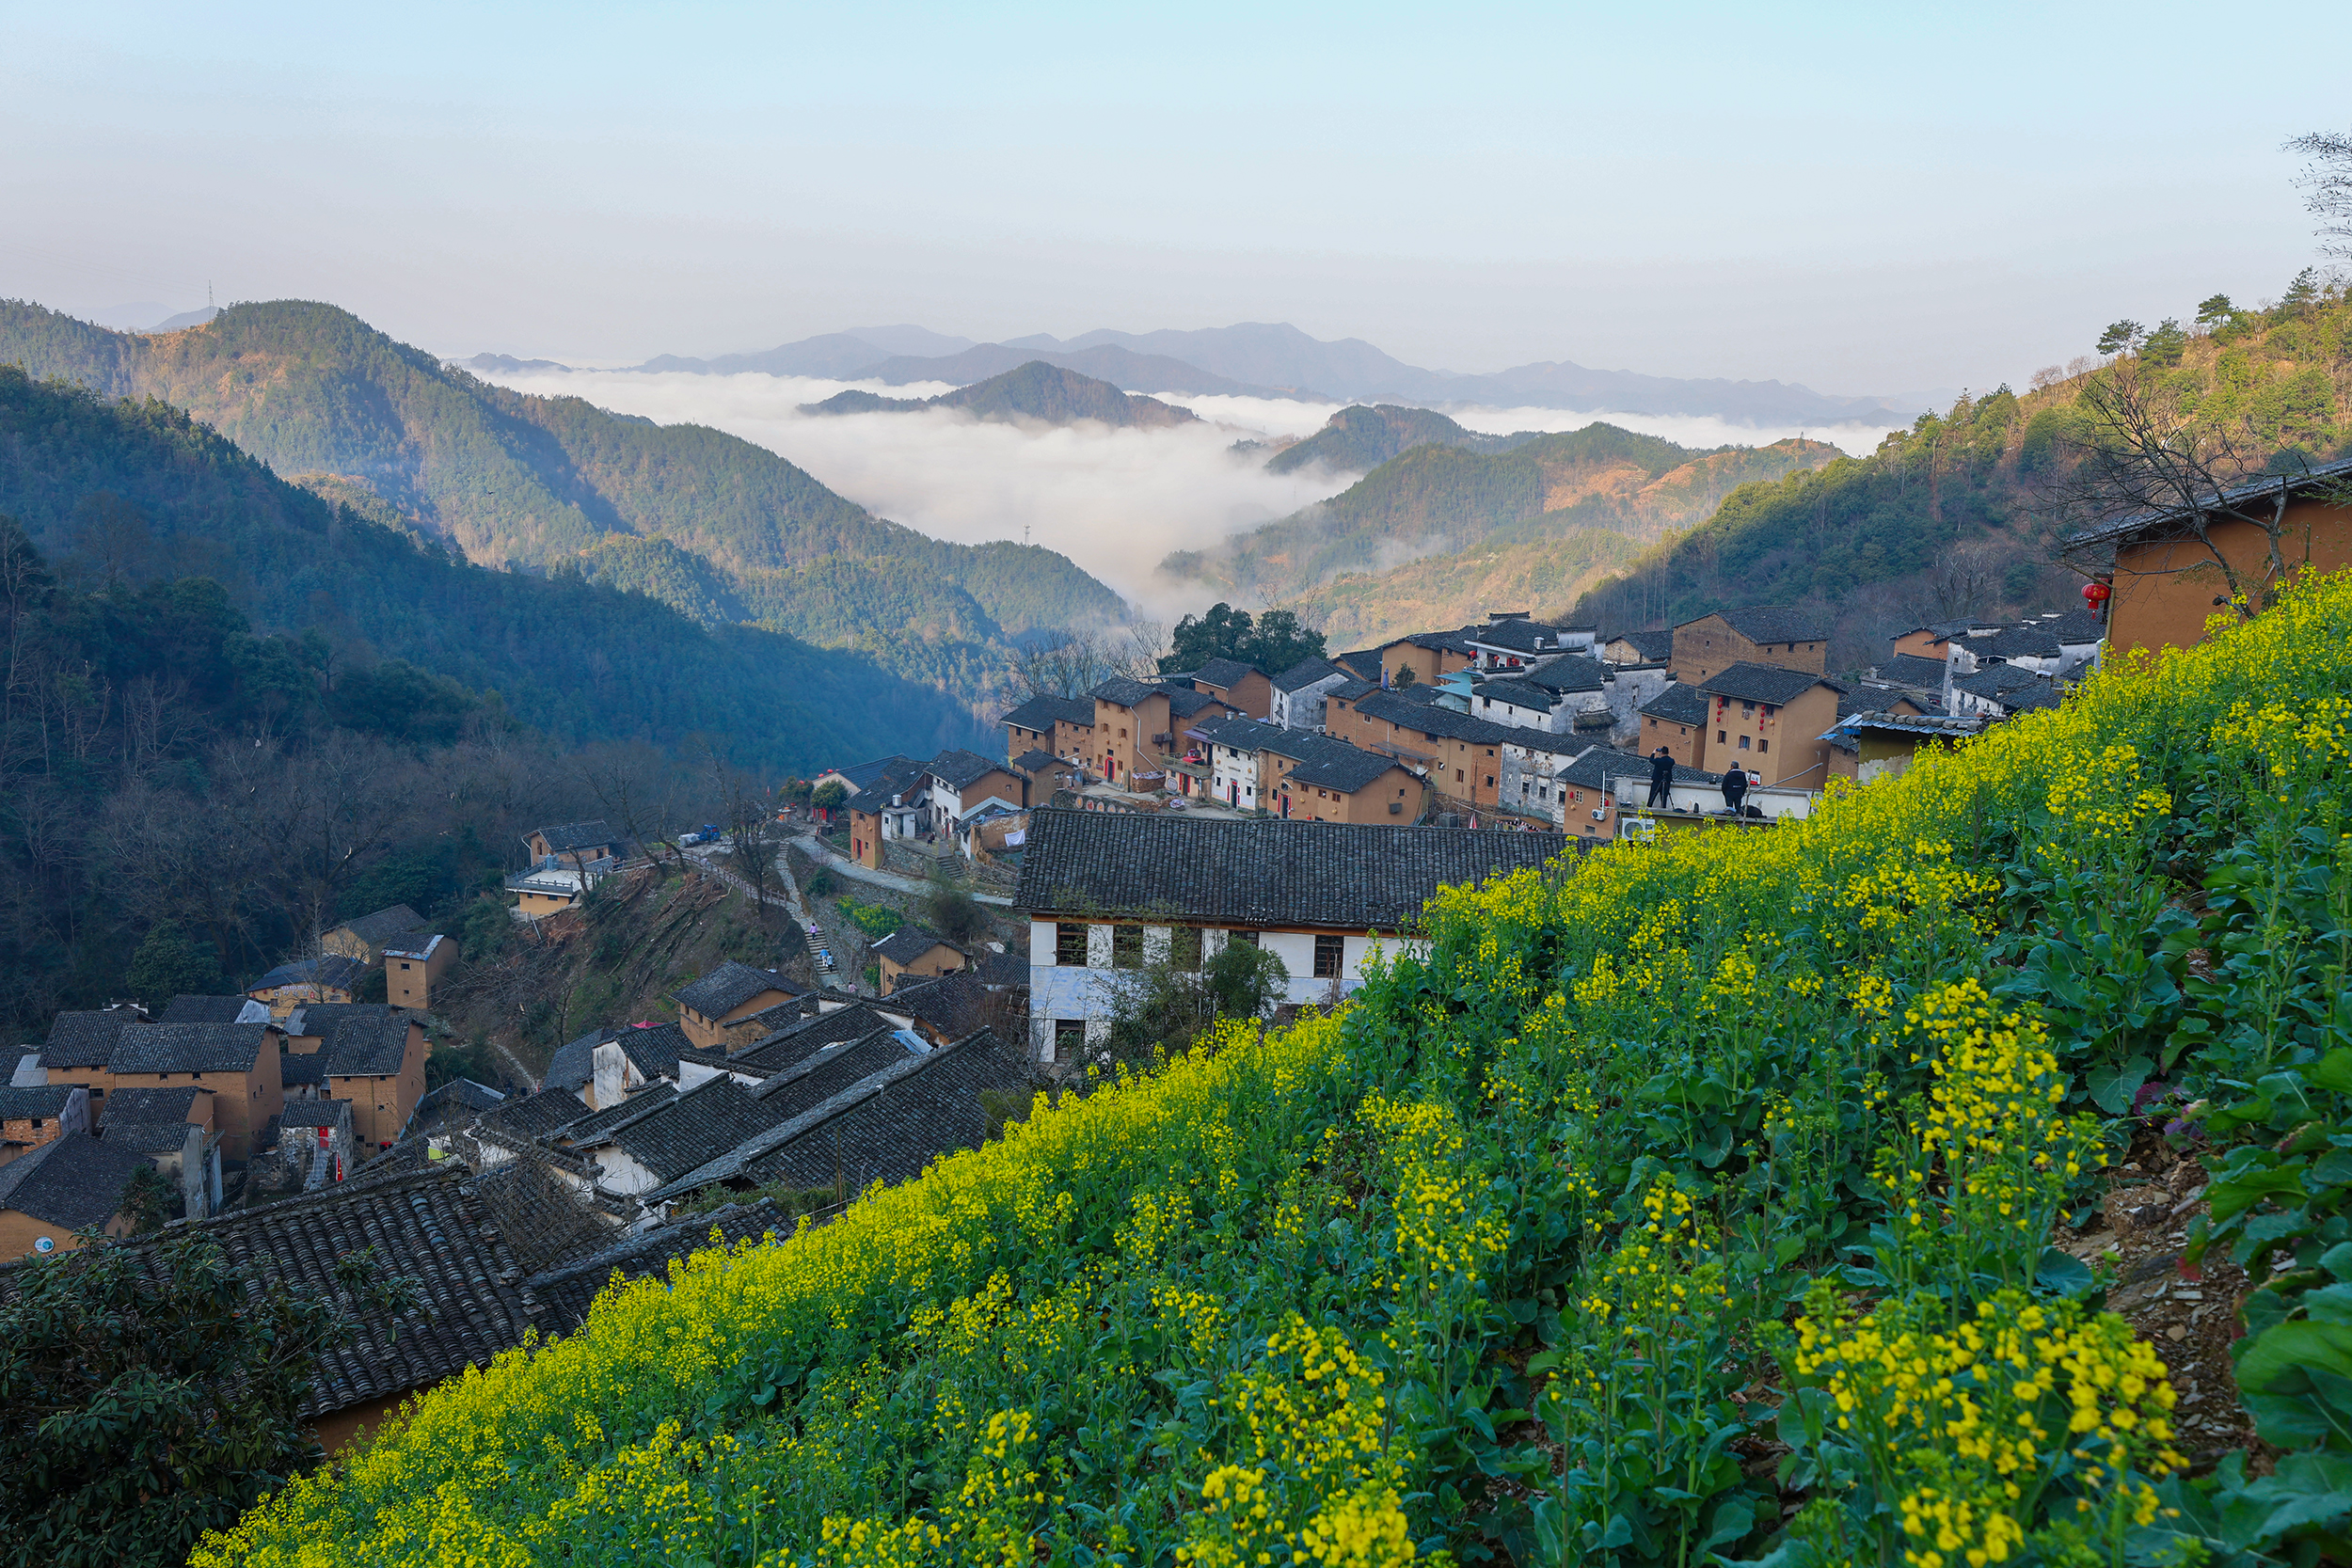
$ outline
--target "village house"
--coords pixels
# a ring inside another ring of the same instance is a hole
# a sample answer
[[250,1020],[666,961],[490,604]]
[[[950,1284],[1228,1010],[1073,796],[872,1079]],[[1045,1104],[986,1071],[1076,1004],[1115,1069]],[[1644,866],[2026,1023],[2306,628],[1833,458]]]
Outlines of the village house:
[[[146,1155],[159,1173],[181,1192],[178,1218],[200,1220],[219,1208],[223,1192],[222,1150],[215,1127],[215,1090],[193,1085],[176,1088],[124,1088],[113,1094],[102,1136],[110,1143]],[[256,1141],[269,1135],[266,1123]]]
[[1990,636],[2000,628],[1996,621],[1963,617],[1930,623],[1907,630],[1892,639],[1889,656],[1931,660],[1940,665],[1949,663],[1951,643],[1956,639],[1964,639],[1970,636]]
[[1708,705],[1706,767],[1720,773],[1737,766],[1753,774],[1762,785],[1821,790],[1830,775],[1831,746],[1822,736],[1835,725],[1843,688],[1805,670],[1741,662],[1693,684]]
[[945,750],[925,766],[926,789],[923,832],[935,833],[950,830],[983,800],[996,800],[1016,810],[1025,807],[1027,781],[1006,767],[965,750]]
[[1232,941],[1248,942],[1278,956],[1288,974],[1282,1000],[1297,1003],[1327,1001],[1354,990],[1375,940],[1399,952],[1413,944],[1398,935],[1419,928],[1422,907],[1440,886],[1480,881],[1493,873],[1543,864],[1562,849],[1556,835],[1288,820],[1194,820],[1044,809],[1036,813],[1014,905],[1031,911],[1030,974],[1031,1049],[1042,1061],[1068,1060],[1107,1037],[1120,973],[1160,961],[1198,969]]
[[421,931],[391,940],[382,949],[389,1004],[397,1007],[424,1010],[431,1006],[431,987],[455,963],[458,944],[449,936]]
[[523,838],[534,866],[553,860],[577,868],[596,861],[620,859],[624,843],[604,821],[598,820],[536,828]]
[[2292,474],[2262,477],[2229,489],[2207,513],[2206,540],[2199,537],[2191,514],[2174,511],[2130,515],[2076,535],[2067,543],[2067,554],[2109,582],[2113,595],[2105,608],[2107,641],[2114,649],[2193,646],[2203,640],[2206,619],[2227,608],[2231,589],[2219,562],[2226,559],[2244,588],[2256,589],[2267,578],[2270,541],[2266,524],[2276,523],[2282,557],[2294,574],[2333,572],[2352,563],[2352,505],[2345,502],[2344,485],[2352,479],[2352,459],[2341,459]]
[[[1220,657],[1208,661],[1187,677],[1195,691],[1216,699],[1236,714],[1263,721],[1270,718],[1274,687],[1268,675],[1250,665]],[[1178,714],[1180,720],[1193,715]]]
[[1092,734],[1095,709],[1092,700],[1041,693],[1006,713],[1001,721],[1007,728],[1007,759],[1013,762],[1028,751],[1041,751],[1063,762],[1083,764],[1094,752]]
[[93,1126],[103,1120],[113,1080],[108,1065],[124,1028],[146,1022],[146,1010],[134,1004],[122,1003],[102,1009],[59,1012],[55,1018],[36,1067],[41,1085],[78,1084],[87,1088],[88,1116]]
[[174,996],[155,1021],[169,1023],[245,1023],[271,1022],[272,1015],[267,1004],[241,994],[216,995],[182,993]]
[[1089,759],[1090,768],[1107,782],[1135,789],[1137,775],[1157,773],[1159,754],[1172,750],[1176,739],[1171,728],[1168,692],[1163,688],[1127,677],[1114,677],[1098,684],[1089,693],[1095,707],[1093,733],[1094,755]]
[[383,946],[389,940],[422,929],[424,923],[410,907],[402,903],[338,926],[324,934],[319,942],[322,952],[344,955],[370,966],[381,960]]
[[85,1085],[61,1082],[38,1085],[0,1087],[0,1165],[6,1164],[67,1133],[87,1133],[90,1128],[88,1089]]
[[350,1018],[336,1024],[317,1053],[324,1062],[326,1099],[350,1101],[354,1141],[363,1149],[386,1148],[398,1140],[424,1089],[425,1064],[431,1048],[421,1024],[413,1018],[398,1015],[383,1018]]
[[1271,678],[1268,721],[1286,729],[1319,730],[1324,722],[1324,695],[1353,678],[1347,670],[1329,659],[1308,659]]
[[[250,1157],[257,1133],[285,1107],[279,1060],[286,1031],[274,1023],[137,1023],[123,1029],[104,1068],[112,1095],[141,1088],[167,1089],[193,1086],[211,1090],[212,1121],[225,1159],[241,1162]],[[95,1117],[103,1132],[111,1117],[110,1104]]]
[[1327,733],[1359,749],[1391,756],[1423,777],[1442,800],[1467,809],[1516,807],[1516,788],[1506,802],[1503,777],[1508,770],[1547,771],[1561,759],[1578,754],[1593,742],[1533,728],[1502,725],[1445,705],[1443,686],[1419,688],[1410,691],[1371,690],[1359,697],[1346,697],[1347,687],[1334,692],[1327,707]]
[[892,995],[902,976],[930,977],[951,974],[967,967],[968,960],[962,952],[937,935],[912,925],[904,926],[870,949],[877,958],[882,995]]
[[515,907],[531,919],[544,918],[576,907],[597,885],[617,867],[617,861],[608,858],[573,863],[569,859],[551,858],[523,873],[510,876],[504,881],[504,890],[517,898]]
[[1982,733],[1986,722],[1980,718],[1925,714],[1881,709],[1860,711],[1841,716],[1832,743],[1848,742],[1852,747],[1844,774],[1859,784],[1901,774],[1920,750],[1945,750],[1961,740]]
[[153,1165],[144,1153],[97,1138],[79,1135],[53,1140],[0,1168],[0,1259],[40,1258],[78,1248],[77,1232],[96,1225],[109,1237],[129,1234],[133,1221],[123,1212],[124,1194],[135,1171]]
[[311,1003],[350,1003],[355,1001],[372,965],[336,952],[282,964],[265,974],[246,991],[247,996],[267,1006],[273,1018],[283,1019],[297,1006]]
[[1486,626],[1464,627],[1459,634],[1467,641],[1474,658],[1473,668],[1488,673],[1521,671],[1570,652],[1590,657],[1597,642],[1597,627],[1557,627],[1534,621],[1527,612],[1492,612]]
[[679,1025],[687,1042],[702,1050],[724,1049],[729,1024],[805,994],[805,989],[786,980],[773,970],[760,969],[728,959],[714,970],[672,994],[680,1011]]
[[1598,657],[1613,666],[1667,665],[1671,662],[1674,634],[1671,627],[1620,632],[1602,641]]
[[843,808],[849,823],[850,859],[871,869],[882,869],[885,843],[919,834],[929,789],[923,765],[894,757],[885,768],[871,773],[867,784],[845,801]]
[[1988,663],[1973,674],[1956,675],[1949,684],[1947,709],[1951,716],[1998,721],[2034,708],[2058,706],[2061,700],[2056,684],[2026,667],[2003,663]]
[[355,1130],[353,1102],[342,1099],[290,1103],[279,1121],[278,1157],[294,1191],[315,1191],[346,1180],[363,1155]]
[[1645,756],[1663,746],[1679,767],[1695,769],[1705,769],[1708,760],[1708,725],[1709,704],[1694,686],[1675,682],[1641,709],[1642,728],[1638,750]]
[[1458,630],[1417,633],[1390,641],[1377,650],[1381,667],[1375,684],[1396,687],[1404,672],[1411,671],[1411,683],[1429,687],[1454,672],[1476,667],[1480,655],[1466,632]]
[[1674,627],[1670,661],[1674,679],[1697,687],[1735,664],[1760,664],[1820,675],[1826,673],[1828,628],[1816,613],[1788,607],[1763,606],[1713,612]]

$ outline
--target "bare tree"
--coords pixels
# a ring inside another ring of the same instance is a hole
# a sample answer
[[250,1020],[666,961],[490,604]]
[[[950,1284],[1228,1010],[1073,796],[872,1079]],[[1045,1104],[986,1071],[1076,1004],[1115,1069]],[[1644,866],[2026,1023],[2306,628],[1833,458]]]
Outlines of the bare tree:
[[[2249,618],[2271,604],[2291,568],[2285,518],[2296,477],[2282,475],[2273,483],[2250,483],[2262,470],[2268,448],[2244,418],[2205,419],[2177,385],[2127,355],[2085,380],[2078,400],[2079,431],[2067,442],[2069,460],[2041,488],[2068,535],[2136,516],[2159,518],[2209,557],[2239,614]],[[2265,539],[2265,555],[2258,568],[2243,568],[2222,549],[2216,535],[2233,523],[2250,525]],[[2064,557],[2079,570],[2094,569],[2105,561],[2101,546],[2066,546]]]
[[1126,677],[1150,681],[1159,679],[1159,660],[1168,646],[1166,628],[1158,624],[1145,622],[1116,632],[1047,632],[1034,637],[1015,660],[1011,673],[1013,684],[1023,700],[1043,695],[1077,697],[1108,678]]
[[605,820],[617,827],[627,838],[658,863],[666,849],[675,865],[683,867],[683,857],[671,837],[678,822],[691,819],[690,781],[678,765],[643,743],[601,749],[580,756],[574,770],[583,787],[595,798]]
[[2009,553],[1985,542],[1974,542],[1948,546],[1904,600],[1904,610],[1920,624],[1988,614],[2000,603]]
[[2352,261],[2352,135],[2318,131],[2288,142],[2285,150],[2301,154],[2308,160],[2296,182],[2308,191],[2307,209],[2323,222],[2318,231],[2327,241],[2322,253]]

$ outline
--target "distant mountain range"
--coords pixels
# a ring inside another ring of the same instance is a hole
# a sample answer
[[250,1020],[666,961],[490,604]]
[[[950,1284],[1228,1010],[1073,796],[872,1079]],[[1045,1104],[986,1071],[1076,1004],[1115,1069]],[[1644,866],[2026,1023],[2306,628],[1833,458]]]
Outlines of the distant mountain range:
[[1038,359],[1136,392],[1249,396],[1436,406],[1476,404],[1666,416],[1708,417],[1752,424],[1905,424],[1917,409],[1898,399],[1829,395],[1783,382],[1675,378],[1592,369],[1565,361],[1534,362],[1489,374],[1458,374],[1406,365],[1362,340],[1320,341],[1287,324],[1242,324],[1221,328],[1135,334],[1104,329],[1065,341],[1044,333],[978,345],[910,326],[826,334],[765,351],[705,360],[662,356],[635,368],[642,371],[723,373],[750,371],[904,385],[933,380],[962,387]]
[[894,399],[857,389],[848,389],[821,402],[799,406],[803,415],[828,416],[877,412],[910,412],[936,408],[963,410],[981,420],[1009,422],[1034,421],[1060,425],[1087,420],[1117,427],[1165,427],[1199,421],[1192,412],[1146,396],[1127,394],[1112,384],[1036,359],[992,377],[930,399]]
[[232,307],[205,327],[164,335],[117,334],[31,305],[0,301],[0,362],[79,383],[107,397],[154,397],[191,413],[282,474],[336,476],[339,500],[361,487],[419,532],[453,541],[469,561],[538,572],[580,568],[594,579],[647,592],[711,626],[745,621],[824,646],[867,649],[885,669],[952,692],[977,713],[1000,701],[1022,633],[1122,622],[1126,608],[1117,594],[1057,552],[1009,543],[952,545],[872,515],[770,451],[716,430],[609,414],[578,398],[527,396],[474,379],[327,305],[292,301]]

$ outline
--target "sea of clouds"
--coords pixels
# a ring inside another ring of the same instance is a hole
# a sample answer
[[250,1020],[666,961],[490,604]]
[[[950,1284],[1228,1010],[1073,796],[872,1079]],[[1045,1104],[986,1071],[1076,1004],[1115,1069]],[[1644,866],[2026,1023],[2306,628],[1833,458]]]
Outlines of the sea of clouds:
[[[1234,451],[1235,443],[1312,435],[1342,404],[1246,397],[1167,395],[1200,417],[1201,423],[1152,430],[1028,426],[982,421],[950,409],[811,417],[797,410],[852,387],[899,398],[925,398],[951,389],[944,384],[898,387],[758,373],[723,375],[579,370],[490,374],[485,378],[530,394],[580,397],[615,412],[721,429],[772,451],[871,511],[936,537],[964,543],[1023,539],[1061,551],[1149,614],[1166,619],[1199,606],[1200,594],[1159,576],[1156,565],[1169,551],[1202,547],[1335,494],[1359,476],[1310,468],[1278,476],[1264,472],[1265,450]],[[1763,444],[1799,432],[1729,425],[1722,420],[1521,409],[1456,408],[1446,412],[1468,428],[1493,433],[1571,430],[1601,420],[1691,445]],[[1869,451],[1883,432],[1810,432],[1851,451]]]

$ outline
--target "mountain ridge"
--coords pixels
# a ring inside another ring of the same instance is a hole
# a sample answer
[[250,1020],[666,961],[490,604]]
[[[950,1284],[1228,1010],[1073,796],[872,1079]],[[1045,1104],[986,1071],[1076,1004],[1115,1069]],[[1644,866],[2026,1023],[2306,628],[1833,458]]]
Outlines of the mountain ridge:
[[1063,424],[1089,420],[1117,428],[1166,428],[1199,420],[1190,410],[1163,403],[1152,397],[1123,392],[1117,386],[1042,360],[1030,360],[1002,373],[930,399],[891,399],[852,388],[818,403],[799,405],[801,414],[825,416],[878,412],[912,412],[938,408],[964,411],[982,420]]

